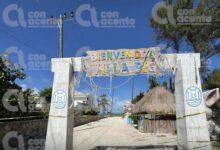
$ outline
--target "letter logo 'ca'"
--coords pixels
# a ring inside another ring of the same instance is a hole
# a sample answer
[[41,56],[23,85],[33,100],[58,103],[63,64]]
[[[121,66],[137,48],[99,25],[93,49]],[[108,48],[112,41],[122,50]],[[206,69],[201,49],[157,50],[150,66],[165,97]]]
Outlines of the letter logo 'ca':
[[[3,12],[2,16],[5,23],[11,27],[18,27],[19,25],[25,28],[26,26],[27,28],[27,22],[26,24],[24,13],[23,8],[17,6],[19,5],[16,4],[11,4],[7,6],[3,11]],[[19,18],[16,19],[12,19],[11,16],[13,12],[16,12],[17,13],[17,17]]]

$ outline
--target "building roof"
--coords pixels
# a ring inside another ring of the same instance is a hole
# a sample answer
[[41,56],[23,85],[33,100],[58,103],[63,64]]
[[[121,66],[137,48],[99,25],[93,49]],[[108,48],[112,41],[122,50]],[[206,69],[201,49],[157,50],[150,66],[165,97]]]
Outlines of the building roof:
[[88,94],[87,93],[83,93],[75,90],[74,93],[74,97],[78,97],[87,98]]
[[173,94],[169,91],[163,87],[156,87],[152,89],[147,93],[145,95],[140,101],[136,103],[134,110],[134,113],[144,113],[160,115],[175,115],[176,113],[175,98]]

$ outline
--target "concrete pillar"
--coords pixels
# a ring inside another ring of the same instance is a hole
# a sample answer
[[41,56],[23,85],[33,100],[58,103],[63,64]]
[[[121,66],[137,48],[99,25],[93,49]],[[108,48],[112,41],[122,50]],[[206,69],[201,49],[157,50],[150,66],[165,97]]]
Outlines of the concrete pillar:
[[73,104],[73,102],[71,96],[71,92],[73,92],[73,89],[71,89],[70,82],[73,74],[72,63],[71,59],[67,58],[63,58],[59,59],[52,59],[52,72],[54,72],[53,92],[52,95],[50,110],[48,123],[46,139],[45,148],[47,150],[72,150],[73,148],[73,107],[71,110],[70,108]]
[[211,149],[210,144],[210,139],[208,129],[208,125],[205,110],[205,104],[203,98],[199,73],[200,63],[200,54],[181,54],[183,55],[178,54],[176,59],[176,63],[177,67],[175,81],[175,88],[176,108],[177,126],[178,148],[181,149],[202,149],[207,150]]

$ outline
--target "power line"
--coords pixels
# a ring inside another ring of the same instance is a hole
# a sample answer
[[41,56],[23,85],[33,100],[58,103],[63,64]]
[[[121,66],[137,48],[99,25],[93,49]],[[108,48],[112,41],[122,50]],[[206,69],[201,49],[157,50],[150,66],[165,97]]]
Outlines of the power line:
[[132,78],[132,91],[131,91],[132,93],[131,97],[132,95],[131,99],[132,98],[131,100],[133,100],[134,96],[134,78]]
[[43,53],[49,57],[50,58],[52,57],[46,53],[44,52],[46,51],[43,51],[39,49],[38,49],[24,41],[24,40],[19,39],[14,33],[10,32],[8,32],[5,28],[4,30],[1,26],[0,29],[0,31],[5,34],[6,34],[19,43],[25,46],[26,47],[27,47],[35,51],[39,51]]

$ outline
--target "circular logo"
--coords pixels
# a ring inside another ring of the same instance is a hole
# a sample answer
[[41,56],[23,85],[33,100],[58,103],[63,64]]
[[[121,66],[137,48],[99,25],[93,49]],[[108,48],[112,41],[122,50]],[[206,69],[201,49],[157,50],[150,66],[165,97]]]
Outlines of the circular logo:
[[186,97],[187,103],[189,106],[196,107],[200,105],[202,100],[202,91],[197,87],[191,86],[193,87],[189,87],[186,91]]
[[55,92],[54,91],[53,98],[53,104],[55,108],[60,109],[64,108],[66,105],[67,97],[67,93],[65,91],[59,90]]

